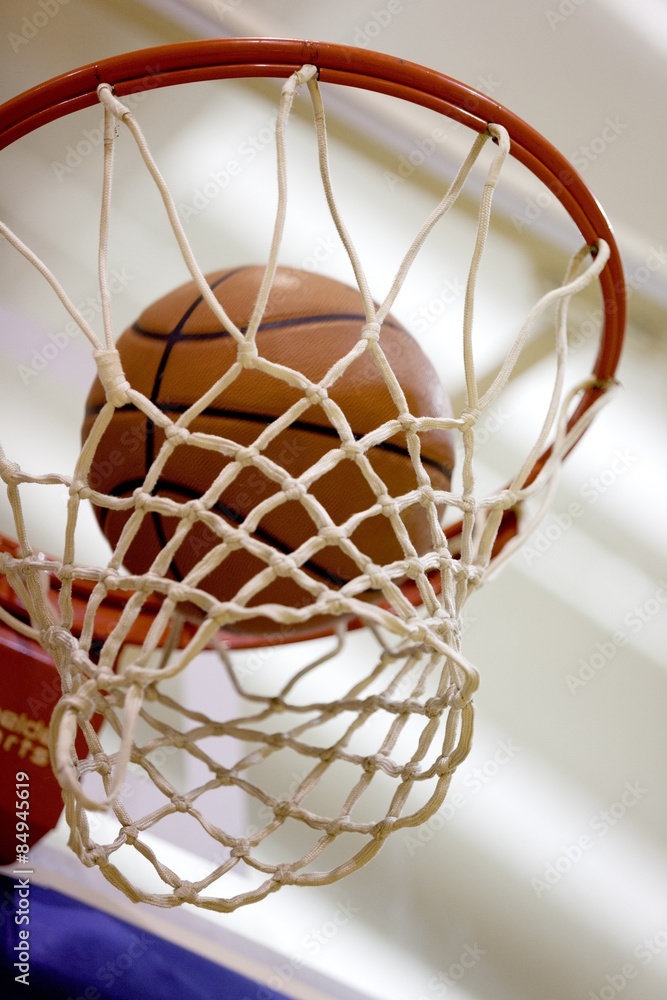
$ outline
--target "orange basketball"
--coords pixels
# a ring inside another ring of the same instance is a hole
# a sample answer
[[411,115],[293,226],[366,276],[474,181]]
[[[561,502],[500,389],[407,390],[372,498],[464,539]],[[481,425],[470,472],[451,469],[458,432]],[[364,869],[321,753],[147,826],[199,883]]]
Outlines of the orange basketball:
[[[237,359],[237,341],[224,330],[191,281],[149,306],[117,342],[127,380],[175,420],[230,368]],[[358,290],[315,273],[279,267],[257,338],[259,356],[296,370],[316,382],[358,342],[365,318]],[[249,447],[266,427],[303,396],[302,390],[255,368],[247,368],[188,425],[191,432],[200,431]],[[98,447],[88,480],[93,489],[121,498],[139,489],[164,440],[164,432],[132,405],[118,408]],[[436,372],[416,342],[391,315],[383,324],[379,341],[399,381],[413,416],[449,416],[449,403]],[[368,349],[355,360],[328,392],[340,407],[357,439],[397,415],[397,408]],[[262,452],[295,479],[327,453],[340,447],[340,438],[320,403],[313,403],[267,445]],[[181,503],[201,497],[231,458],[184,442],[176,445],[153,492]],[[318,478],[309,489],[337,525],[377,502],[374,493],[352,455]],[[282,553],[292,552],[319,530],[297,496],[286,500],[262,516],[253,535]],[[207,282],[233,322],[242,329],[248,325],[264,268],[248,266],[208,274]],[[232,524],[240,524],[259,503],[282,489],[258,467],[245,466],[211,509]],[[372,466],[391,496],[402,495],[417,487],[417,479],[403,431],[366,452]],[[198,585],[222,601],[230,599],[268,563],[241,547],[232,552]],[[128,571],[145,573],[177,526],[177,518],[148,513],[124,560]],[[357,547],[377,564],[389,564],[405,555],[388,517],[380,513],[363,521],[350,536]],[[435,489],[449,489],[454,457],[453,434],[435,429],[421,434],[421,459]],[[301,567],[314,579],[336,589],[361,572],[355,562],[331,543]],[[169,576],[181,580],[220,538],[201,522],[195,522],[171,561]],[[296,607],[311,603],[313,596],[286,575],[274,579],[248,605],[270,602]],[[401,514],[417,553],[422,554],[434,546],[426,509],[417,501]],[[100,526],[114,547],[130,513],[94,507]],[[84,441],[106,397],[98,379],[89,393],[83,429]],[[261,617],[237,625],[245,631],[279,632],[279,625]],[[312,621],[292,631],[312,631]]]

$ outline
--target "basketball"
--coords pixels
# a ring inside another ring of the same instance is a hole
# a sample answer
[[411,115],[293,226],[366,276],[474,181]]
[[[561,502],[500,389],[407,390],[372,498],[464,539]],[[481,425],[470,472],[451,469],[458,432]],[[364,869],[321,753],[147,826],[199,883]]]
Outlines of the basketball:
[[[238,347],[190,281],[150,305],[116,343],[128,382],[174,421],[236,364]],[[272,363],[298,371],[316,383],[358,342],[365,319],[360,292],[342,283],[312,272],[279,267],[256,339],[258,354]],[[305,396],[302,387],[252,366],[244,369],[187,425],[190,432],[202,432],[247,447],[286,410]],[[165,439],[164,431],[131,404],[117,409],[97,448],[89,473],[90,488],[115,497],[128,497],[140,488]],[[437,373],[413,337],[390,315],[382,325],[379,342],[401,386],[412,416],[449,416],[452,410]],[[397,415],[397,406],[369,350],[363,351],[328,390],[329,397],[341,408],[356,440]],[[340,435],[317,400],[262,447],[261,453],[295,479],[341,444]],[[233,457],[185,442],[175,446],[152,492],[182,504],[201,498]],[[338,525],[376,504],[378,498],[352,455],[344,458],[309,485],[309,491]],[[291,553],[319,530],[299,498],[286,498],[264,513],[251,534],[281,553]],[[278,482],[253,463],[244,466],[209,508],[231,525],[241,525],[256,506],[282,490]],[[264,271],[257,265],[209,273],[205,279],[232,321],[243,331],[251,316]],[[404,431],[370,448],[365,455],[391,497],[402,496],[419,485]],[[232,549],[198,586],[221,601],[228,601],[268,563],[242,546]],[[148,512],[126,554],[124,564],[130,573],[144,574],[177,528],[179,518]],[[381,566],[406,556],[389,518],[382,511],[361,521],[349,537],[361,552]],[[451,432],[438,429],[420,433],[421,460],[434,488],[449,491],[454,459],[454,440]],[[336,590],[363,570],[333,542],[322,548],[301,567],[314,580]],[[222,538],[201,521],[195,521],[171,560],[168,577],[181,580]],[[249,606],[267,602],[302,608],[314,597],[287,575],[276,577],[248,602]],[[421,555],[434,546],[428,512],[417,499],[400,513],[416,552]],[[95,513],[105,537],[114,548],[132,511],[117,511],[95,504]],[[106,398],[98,379],[88,395],[82,434],[84,441]],[[260,616],[237,624],[241,631],[279,632],[278,624]],[[289,630],[307,633],[313,621]],[[370,601],[381,594],[364,595]]]

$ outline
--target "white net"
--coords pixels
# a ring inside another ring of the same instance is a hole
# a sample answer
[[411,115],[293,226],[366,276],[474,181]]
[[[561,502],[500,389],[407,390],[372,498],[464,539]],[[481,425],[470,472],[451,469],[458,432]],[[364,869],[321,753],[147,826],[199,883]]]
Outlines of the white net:
[[[51,755],[63,791],[72,849],[133,899],[171,907],[186,902],[225,912],[286,886],[330,883],[356,869],[376,853],[391,832],[423,823],[441,806],[453,773],[470,749],[477,672],[461,653],[462,613],[467,598],[521,543],[547,509],[562,460],[605,397],[569,429],[568,419],[590,380],[566,386],[568,302],[598,277],[608,259],[608,246],[584,247],[569,263],[562,285],[542,297],[520,327],[496,376],[482,393],[477,384],[473,339],[475,288],[490,219],[493,193],[510,146],[507,132],[494,125],[475,139],[453,182],[411,242],[384,301],[375,305],[362,263],[336,205],[328,163],[326,127],[316,70],[306,65],[282,89],[276,128],[278,203],[270,253],[247,330],[232,322],[195,260],[172,198],[135,117],[104,84],[98,90],[105,115],[104,174],[98,267],[105,337],[99,338],[49,269],[3,224],[1,234],[42,273],[90,342],[106,397],[71,472],[33,476],[0,449],[0,473],[7,489],[19,550],[0,553],[0,569],[29,613],[30,626],[0,609],[0,617],[39,640],[58,665],[63,692],[51,724]],[[180,251],[200,295],[237,347],[236,362],[176,419],[135,388],[123,373],[110,306],[108,252],[114,149],[123,127],[129,131],[160,193]],[[319,381],[263,357],[259,332],[278,266],[287,205],[286,127],[296,93],[305,85],[312,101],[323,188],[331,216],[351,263],[366,314],[355,343]],[[383,347],[382,326],[423,244],[452,207],[487,141],[494,145],[480,203],[477,234],[469,270],[461,340],[467,400],[460,413],[414,414]],[[518,472],[506,486],[489,494],[478,490],[475,463],[476,428],[508,383],[538,318],[554,311],[555,376],[539,430]],[[196,418],[249,368],[289,385],[299,396],[249,444],[196,430]],[[127,498],[98,491],[91,473],[97,449],[117,409],[132,407],[163,434],[163,442],[141,485]],[[326,620],[333,634],[264,661],[256,670],[220,640],[220,630],[239,630],[258,614],[286,629]],[[396,414],[361,436],[331,392],[350,366],[366,352],[392,398]],[[56,483],[68,488],[68,517],[61,559],[46,556],[32,548],[21,507],[24,489]],[[320,407],[337,435],[325,452],[296,476],[267,453],[272,442],[312,407]],[[221,470],[201,497],[183,502],[160,493],[160,474],[179,448],[218,454]],[[76,528],[81,506],[127,513],[118,544],[105,566],[82,565],[77,559]],[[341,523],[316,495],[316,484],[342,462],[353,463],[375,498]],[[422,454],[422,436],[438,429],[461,437],[463,459],[459,492],[435,487]],[[279,551],[256,531],[264,516],[298,502],[314,525],[311,536],[291,552]],[[237,524],[222,516],[215,504],[249,467],[278,486]],[[127,572],[124,558],[147,517],[171,518],[177,526],[145,573]],[[393,496],[372,461],[373,450],[400,437],[414,472],[415,488]],[[263,567],[227,601],[206,590],[205,580],[239,549],[251,553]],[[186,830],[180,840],[204,841],[200,871],[177,871],[160,857],[161,829],[172,825]],[[352,538],[361,524],[380,515],[389,521],[402,556],[385,562],[370,558]],[[196,524],[204,524],[214,541],[180,580],[169,575],[171,561]],[[356,573],[342,584],[316,578],[307,568],[323,547],[337,546]],[[267,585],[289,577],[308,598],[297,604],[257,603]],[[352,675],[339,666],[351,618],[367,629]],[[185,698],[183,679],[209,667],[215,663],[202,703]],[[419,551],[406,525],[406,513],[417,508],[429,529],[428,552]],[[518,532],[499,552],[494,548],[506,512],[527,510]],[[454,542],[440,523],[444,507],[462,519]],[[90,589],[82,621],[76,617],[76,591],[82,580]],[[114,827],[104,844],[95,838],[100,810]],[[244,873],[243,890],[226,894],[225,875]],[[76,754],[75,737],[82,729],[90,752],[84,760]],[[135,628],[148,609],[151,624],[139,646]],[[241,817],[225,823],[226,803],[241,801]],[[109,596],[126,595],[109,627]],[[57,581],[55,602],[48,580]]]

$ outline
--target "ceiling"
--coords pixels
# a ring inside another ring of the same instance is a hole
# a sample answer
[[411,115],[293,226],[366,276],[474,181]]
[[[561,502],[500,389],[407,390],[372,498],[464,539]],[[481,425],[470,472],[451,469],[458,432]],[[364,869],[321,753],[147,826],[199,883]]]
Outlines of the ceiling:
[[[330,7],[305,0],[288,4],[269,1],[217,4],[203,0],[163,3],[148,3],[200,35],[230,34],[309,38],[358,45],[404,58],[443,72],[489,94],[534,126],[574,162],[600,200],[621,237],[629,267],[639,266],[647,245],[658,246],[664,234],[665,210],[660,201],[662,152],[657,95],[666,92],[667,11],[664,0],[641,0],[630,7],[617,0],[515,2],[502,5],[486,0],[472,5],[460,2],[444,5],[436,0],[399,0],[385,9],[346,1]],[[664,301],[665,271],[655,273],[648,284]]]

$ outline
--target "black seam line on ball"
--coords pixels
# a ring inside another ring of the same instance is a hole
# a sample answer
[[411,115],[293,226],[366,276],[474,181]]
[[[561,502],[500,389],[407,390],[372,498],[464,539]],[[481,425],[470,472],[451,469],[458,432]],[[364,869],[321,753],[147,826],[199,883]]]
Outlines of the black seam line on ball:
[[[163,378],[171,351],[181,337],[182,328],[194,311],[203,302],[203,296],[199,295],[189,306],[166,338],[165,344],[155,376],[150,398],[152,402],[157,404]],[[146,424],[146,442],[145,453],[146,469],[150,468],[154,459],[154,423],[147,417]],[[246,270],[245,266],[226,273],[210,286],[212,290],[235,275]]]
[[[261,323],[258,329],[258,333],[311,324],[320,324],[351,321],[366,324],[366,315],[356,313],[326,313],[300,317],[294,317]],[[226,330],[216,330],[206,333],[184,333],[181,339],[189,341],[215,340],[228,338],[232,335]],[[172,337],[173,330],[168,335],[146,329],[136,323],[131,327],[132,331],[141,337],[166,341]],[[201,296],[179,324],[179,331],[185,321],[191,314],[194,308],[203,301]],[[386,319],[382,325],[399,331],[404,328]],[[248,327],[239,327],[240,332],[246,334]]]
[[[312,560],[308,560],[300,566],[310,571],[313,575],[338,587],[342,586],[349,581],[328,570]],[[291,554],[294,550],[265,529],[259,527],[253,532],[253,536],[264,542],[284,554]],[[183,485],[160,479],[160,488],[189,499],[200,499],[200,493]],[[211,509],[233,523],[239,525],[245,520],[245,516],[236,510],[218,501]],[[122,496],[132,492],[142,484],[143,480],[137,479],[117,484],[108,494],[114,496]],[[163,530],[161,517],[157,512],[151,511],[152,518],[162,549],[168,543]],[[106,508],[99,508],[98,515],[102,532],[110,510]],[[179,582],[184,578],[173,559],[169,565],[172,573]]]
[[[221,408],[208,407],[204,412],[208,416],[245,422],[269,424],[278,418],[268,414],[260,414],[240,412]],[[300,420],[295,420],[289,427],[302,431],[321,435],[333,438],[339,438],[339,432],[333,427]],[[396,454],[409,459],[408,449],[391,442],[380,442],[371,449],[376,448]],[[438,471],[451,480],[453,469],[447,467],[437,461],[421,454],[422,463],[429,466]],[[183,413],[189,408],[184,405],[170,404],[160,404],[163,413]],[[353,432],[355,440],[360,440],[365,434]]]
[[[267,414],[230,410],[222,408],[208,407],[204,415],[224,419],[236,420],[242,423],[255,423],[267,425],[273,422],[277,417]],[[339,438],[337,430],[333,427],[300,420],[296,420],[289,426],[300,431],[317,434],[333,438]],[[451,481],[453,469],[421,453],[421,460],[423,464],[439,472],[446,478]],[[396,454],[409,459],[409,453],[408,449],[391,442],[380,442],[368,451],[378,449]],[[189,407],[185,405],[161,403],[160,408],[164,413],[183,414]],[[118,408],[118,412],[131,412],[137,410],[132,403]],[[86,410],[86,417],[92,416],[100,411],[101,407],[94,407]],[[360,440],[364,435],[360,433],[354,433],[355,440]]]

